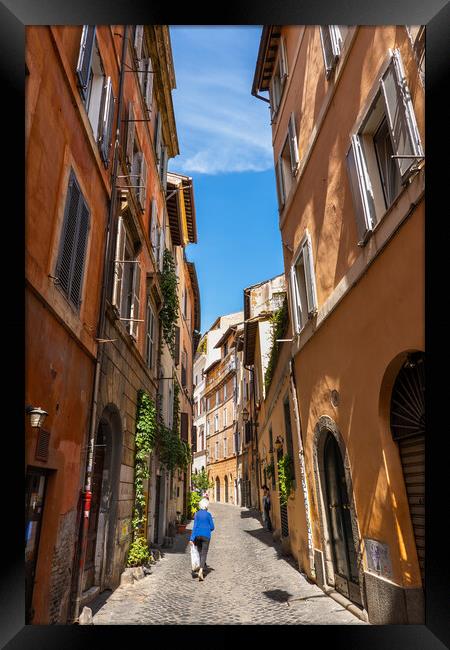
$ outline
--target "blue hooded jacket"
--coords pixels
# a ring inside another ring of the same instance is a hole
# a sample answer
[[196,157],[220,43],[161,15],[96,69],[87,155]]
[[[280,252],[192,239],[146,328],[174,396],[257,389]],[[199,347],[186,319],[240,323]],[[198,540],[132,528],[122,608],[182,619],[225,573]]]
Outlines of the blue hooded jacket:
[[194,524],[191,536],[189,541],[194,541],[197,536],[202,536],[210,539],[211,533],[214,529],[214,524],[213,519],[210,513],[206,510],[198,510],[195,514],[194,520]]

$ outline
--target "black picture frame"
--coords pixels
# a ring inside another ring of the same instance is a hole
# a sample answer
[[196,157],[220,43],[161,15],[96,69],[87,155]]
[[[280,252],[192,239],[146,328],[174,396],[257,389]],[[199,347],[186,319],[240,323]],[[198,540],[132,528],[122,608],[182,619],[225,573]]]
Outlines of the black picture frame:
[[[449,109],[444,99],[450,55],[450,4],[443,0],[395,0],[362,3],[355,0],[340,3],[331,0],[270,2],[266,0],[225,3],[215,6],[215,15],[208,14],[203,3],[186,4],[170,12],[166,5],[147,2],[80,0],[76,3],[28,0],[6,0],[0,6],[2,105],[5,110],[2,155],[4,194],[9,204],[3,212],[8,234],[4,238],[4,278],[6,286],[3,323],[7,325],[4,346],[11,357],[5,365],[7,424],[2,432],[4,445],[3,465],[11,474],[4,478],[3,564],[0,585],[0,646],[15,650],[19,648],[47,649],[90,648],[96,643],[118,645],[120,636],[127,642],[155,643],[155,634],[174,642],[176,635],[186,643],[195,643],[197,635],[210,645],[218,640],[214,630],[191,630],[182,627],[146,626],[25,626],[23,539],[24,451],[24,377],[25,371],[23,278],[20,270],[25,267],[24,237],[25,233],[24,169],[25,135],[24,131],[25,25],[52,24],[192,24],[426,24],[426,293],[425,297],[427,374],[427,429],[432,440],[427,446],[426,521],[427,543],[426,588],[426,625],[419,626],[303,626],[301,631],[291,630],[298,637],[292,641],[302,645],[309,642],[320,648],[328,642],[332,648],[375,649],[439,650],[450,646],[450,591],[448,575],[448,539],[445,526],[448,509],[448,462],[442,443],[448,436],[446,413],[447,384],[446,341],[450,326],[446,303],[447,256],[448,211],[446,192],[449,182],[446,138]],[[243,633],[266,640],[267,627],[223,625],[221,639],[226,642]],[[280,635],[276,643],[286,643]],[[13,136],[7,145],[6,135]]]

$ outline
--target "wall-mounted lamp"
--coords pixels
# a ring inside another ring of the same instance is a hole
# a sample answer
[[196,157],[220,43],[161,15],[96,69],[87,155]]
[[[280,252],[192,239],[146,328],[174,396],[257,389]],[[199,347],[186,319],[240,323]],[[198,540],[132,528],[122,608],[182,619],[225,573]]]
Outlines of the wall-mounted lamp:
[[277,437],[274,444],[277,449],[278,450],[282,448],[283,444],[283,439],[281,436],[277,436]]
[[26,406],[25,413],[30,416],[30,421],[31,427],[36,428],[42,428],[43,424],[48,413],[40,407]]

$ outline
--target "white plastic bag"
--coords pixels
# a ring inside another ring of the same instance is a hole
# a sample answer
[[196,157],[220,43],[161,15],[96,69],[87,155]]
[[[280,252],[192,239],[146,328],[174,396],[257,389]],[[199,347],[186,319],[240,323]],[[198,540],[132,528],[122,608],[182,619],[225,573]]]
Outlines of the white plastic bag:
[[198,549],[196,545],[192,543],[191,548],[191,561],[192,571],[198,571],[200,566],[200,558]]

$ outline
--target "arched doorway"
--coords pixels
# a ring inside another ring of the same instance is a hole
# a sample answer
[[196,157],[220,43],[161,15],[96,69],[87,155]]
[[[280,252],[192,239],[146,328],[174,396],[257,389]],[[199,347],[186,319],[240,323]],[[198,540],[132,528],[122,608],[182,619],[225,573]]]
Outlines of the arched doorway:
[[120,470],[122,451],[122,430],[120,414],[116,406],[110,404],[105,408],[99,423],[95,440],[92,479],[92,496],[82,590],[84,592],[97,586],[102,590],[110,586],[116,586],[111,584],[114,559],[114,534],[117,518]]
[[225,475],[224,480],[224,499],[225,503],[228,503],[228,479],[227,475]]
[[356,551],[353,539],[352,526],[350,514],[350,504],[343,461],[337,441],[332,434],[328,433],[324,447],[325,502],[336,589],[348,597],[352,594],[352,600],[358,595],[358,603],[362,604],[359,595],[359,576]]
[[390,404],[390,426],[392,435],[398,446],[405,484],[421,576],[423,585],[425,578],[424,570],[425,566],[425,416],[425,356],[421,351],[409,355],[398,373],[393,386]]
[[216,477],[216,501],[219,502],[220,502],[220,481],[219,477]]

